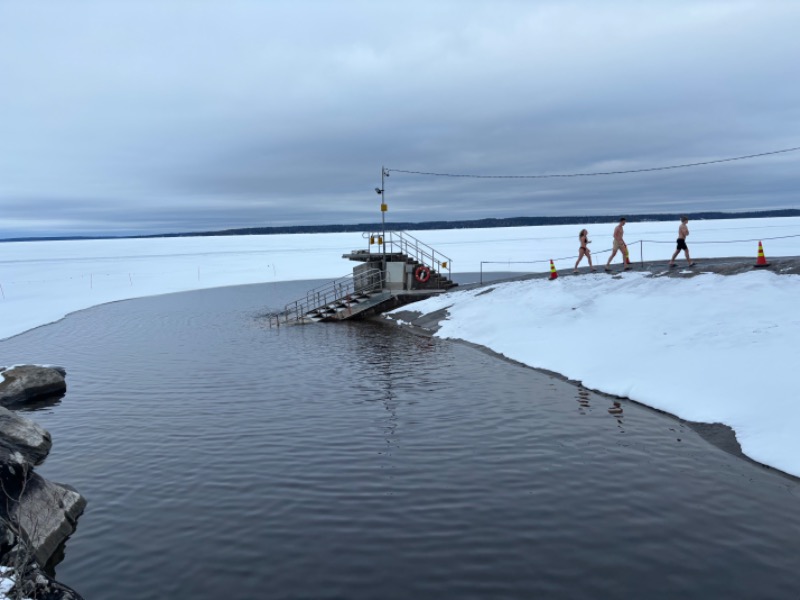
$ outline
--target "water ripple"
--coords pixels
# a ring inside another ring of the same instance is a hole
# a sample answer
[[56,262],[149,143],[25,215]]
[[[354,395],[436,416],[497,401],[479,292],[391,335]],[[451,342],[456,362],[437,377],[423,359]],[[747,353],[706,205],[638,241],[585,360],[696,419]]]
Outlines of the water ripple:
[[73,314],[61,322],[0,343],[0,352],[18,362],[56,363],[67,367],[69,391],[60,403],[31,414],[52,432],[55,443],[42,474],[75,485],[90,500],[57,575],[89,598],[470,598],[798,598],[794,559],[800,549],[800,496],[796,482],[715,449],[678,421],[629,403],[619,402],[461,345],[410,336],[380,325],[360,323],[269,329],[259,318],[271,304],[277,306],[297,295],[296,287],[270,285],[210,290],[116,303]]

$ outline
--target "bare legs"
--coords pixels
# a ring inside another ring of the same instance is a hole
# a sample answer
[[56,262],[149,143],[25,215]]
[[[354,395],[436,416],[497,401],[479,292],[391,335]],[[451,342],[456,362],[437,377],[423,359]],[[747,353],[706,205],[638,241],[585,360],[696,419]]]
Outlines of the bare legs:
[[594,271],[593,263],[592,262],[591,253],[586,250],[582,247],[579,250],[579,255],[574,267],[573,272],[577,272],[579,263],[580,263],[584,256],[588,259],[588,262],[591,270]]
[[620,244],[619,246],[614,248],[606,264],[605,270],[610,270],[611,263],[618,251],[620,251],[622,255],[623,263],[623,267],[626,269],[630,268],[627,261],[628,254],[628,250],[626,244]]
[[[681,249],[676,249],[671,258],[669,262],[670,266],[674,265],[676,258],[681,251]],[[692,265],[693,264],[689,253],[688,246],[683,251],[688,265]]]

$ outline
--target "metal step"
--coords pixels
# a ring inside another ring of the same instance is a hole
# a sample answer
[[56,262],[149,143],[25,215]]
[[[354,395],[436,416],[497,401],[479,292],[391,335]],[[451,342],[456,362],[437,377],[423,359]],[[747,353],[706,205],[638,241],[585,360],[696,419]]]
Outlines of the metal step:
[[393,294],[388,291],[383,291],[372,295],[369,299],[359,303],[346,305],[337,310],[325,315],[321,320],[325,321],[340,320],[344,320],[352,318],[366,311],[375,307],[384,302],[393,298]]

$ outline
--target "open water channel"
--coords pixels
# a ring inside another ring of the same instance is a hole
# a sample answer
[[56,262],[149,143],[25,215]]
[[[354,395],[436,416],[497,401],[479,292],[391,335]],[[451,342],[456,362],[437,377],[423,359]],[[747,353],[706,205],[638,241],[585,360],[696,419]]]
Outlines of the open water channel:
[[72,485],[88,498],[88,506],[55,573],[87,598],[297,599],[588,598],[800,598],[800,498],[797,481],[722,451],[673,418],[626,401],[619,403],[554,377],[500,359],[467,345],[417,337],[389,326],[369,322],[270,328],[262,315],[314,287],[311,281],[226,288],[126,301],[96,307],[0,343],[0,363],[52,363],[67,368],[68,393],[59,403],[28,414],[52,433],[55,445],[40,474]]

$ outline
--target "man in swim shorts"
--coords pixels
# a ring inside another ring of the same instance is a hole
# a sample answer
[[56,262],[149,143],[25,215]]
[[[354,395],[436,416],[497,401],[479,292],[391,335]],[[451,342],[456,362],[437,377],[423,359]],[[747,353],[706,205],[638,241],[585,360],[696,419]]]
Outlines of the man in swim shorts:
[[686,243],[686,238],[689,234],[688,225],[688,217],[682,215],[681,220],[681,224],[678,231],[677,246],[675,251],[669,263],[669,267],[675,267],[675,260],[678,254],[683,250],[688,266],[694,266],[695,263],[691,260],[688,247]]
[[630,268],[628,257],[628,250],[623,238],[624,232],[624,225],[626,224],[626,220],[624,217],[620,219],[619,224],[614,228],[612,253],[609,258],[605,267],[605,271],[610,271],[610,264],[618,251],[621,251],[623,260],[623,270],[629,270]]

